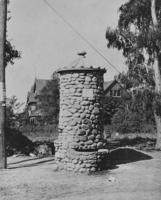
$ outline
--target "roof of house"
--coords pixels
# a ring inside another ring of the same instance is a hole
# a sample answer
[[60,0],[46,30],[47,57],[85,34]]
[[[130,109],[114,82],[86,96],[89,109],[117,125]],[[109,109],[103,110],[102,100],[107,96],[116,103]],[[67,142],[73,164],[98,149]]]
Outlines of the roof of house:
[[36,103],[36,101],[35,94],[31,92],[28,92],[27,99],[27,103]]
[[[35,79],[35,81],[32,87],[31,88],[30,93],[29,91],[27,97],[27,101],[28,105],[30,103],[36,103],[37,101],[36,97],[37,95],[41,95],[41,93],[42,91],[50,80],[44,79]],[[104,87],[104,91],[107,92],[113,85],[114,84],[116,83],[116,80],[113,80],[109,81],[105,81],[103,87]]]
[[43,88],[45,88],[45,87],[50,80],[42,79],[35,79],[34,85],[32,86],[31,91],[32,92],[38,94],[40,94]]
[[36,97],[37,95],[41,95],[41,91],[42,93],[43,88],[45,88],[45,87],[50,80],[42,79],[35,79],[35,81],[32,87],[30,92],[28,92],[27,101],[28,105],[29,103],[33,103],[37,102]]
[[104,91],[105,93],[109,91],[116,83],[118,83],[115,79],[110,81],[104,82]]
[[113,82],[115,80],[110,80],[112,81],[105,81],[103,87],[104,87],[104,91],[108,89],[106,88],[110,88],[109,87]]

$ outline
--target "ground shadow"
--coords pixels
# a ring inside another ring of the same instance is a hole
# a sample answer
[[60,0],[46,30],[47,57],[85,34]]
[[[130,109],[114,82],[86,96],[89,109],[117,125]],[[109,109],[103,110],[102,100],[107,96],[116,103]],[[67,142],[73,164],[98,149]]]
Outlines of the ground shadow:
[[[118,165],[121,164],[134,162],[142,160],[148,160],[153,158],[149,155],[141,151],[137,150],[133,148],[127,147],[120,147],[109,152],[108,158],[107,160],[108,164],[107,166],[104,162],[104,166],[102,166],[103,172],[99,172],[98,174],[100,175],[102,174],[109,173],[109,170],[112,170],[118,168]],[[29,167],[38,166],[44,163],[53,164],[53,161],[55,161],[55,158],[54,157],[44,160],[40,158],[36,158],[28,159],[9,164],[8,170],[9,169],[24,168]],[[98,173],[94,173],[95,175]],[[35,161],[37,162],[34,162]]]
[[22,168],[31,167],[38,166],[42,164],[46,163],[50,164],[52,162],[53,165],[53,162],[52,161],[55,161],[55,158],[49,158],[51,159],[44,160],[40,159],[40,161],[33,163],[25,163],[25,160],[24,163],[22,165],[14,166],[15,162],[14,165],[12,162],[8,167],[8,169],[13,169]]
[[134,162],[142,160],[148,160],[153,158],[149,155],[141,151],[131,148],[126,147],[122,148],[120,148],[122,147],[118,148],[114,150],[112,150],[109,154],[109,159],[111,163],[111,167],[112,166],[119,164]]
[[155,148],[156,140],[157,139],[151,136],[152,135],[148,136],[146,135],[138,136],[134,135],[124,136],[121,135],[121,136],[117,138],[109,139],[107,140],[108,148],[112,150],[113,149],[119,148],[120,147],[124,147],[128,146],[137,148],[137,149],[149,151],[150,150],[154,150]]
[[37,157],[35,158],[30,158],[19,161],[18,161],[11,163],[10,164],[10,165],[14,164],[18,164],[23,163],[30,161],[39,160],[41,158]]
[[135,162],[143,160],[148,160],[153,158],[149,155],[141,151],[137,150],[133,148],[127,147],[120,147],[110,151],[108,157],[108,159],[104,162],[106,163],[101,163],[104,165],[100,167],[104,170],[101,171],[93,172],[89,175],[105,176],[104,175],[108,174],[112,174],[112,170],[119,168],[118,164],[123,164],[128,163]]

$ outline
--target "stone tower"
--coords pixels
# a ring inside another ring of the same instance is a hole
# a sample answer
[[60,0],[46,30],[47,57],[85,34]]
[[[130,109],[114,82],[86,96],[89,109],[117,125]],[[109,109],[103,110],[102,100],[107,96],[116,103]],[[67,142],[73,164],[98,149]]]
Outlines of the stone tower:
[[63,168],[67,170],[78,172],[92,172],[103,169],[103,162],[106,158],[107,154],[102,153],[99,149],[104,149],[106,144],[103,138],[103,132],[102,111],[103,107],[102,103],[103,97],[103,75],[106,71],[105,69],[97,68],[90,66],[85,66],[84,61],[84,55],[79,54],[83,57],[78,58],[78,60],[70,66],[59,70],[58,72],[60,75],[60,103],[59,126],[59,134],[58,139],[56,143],[56,152],[55,157],[58,164]]

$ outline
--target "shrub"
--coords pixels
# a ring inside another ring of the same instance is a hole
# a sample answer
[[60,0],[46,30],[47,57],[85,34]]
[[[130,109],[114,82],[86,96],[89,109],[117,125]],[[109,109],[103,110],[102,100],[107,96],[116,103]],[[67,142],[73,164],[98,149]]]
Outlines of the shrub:
[[16,153],[21,153],[27,155],[29,155],[30,152],[33,152],[34,148],[34,146],[31,140],[29,140],[26,136],[22,135],[22,133],[21,132],[14,129],[7,129],[6,132],[6,148],[7,154],[8,156],[12,155]]

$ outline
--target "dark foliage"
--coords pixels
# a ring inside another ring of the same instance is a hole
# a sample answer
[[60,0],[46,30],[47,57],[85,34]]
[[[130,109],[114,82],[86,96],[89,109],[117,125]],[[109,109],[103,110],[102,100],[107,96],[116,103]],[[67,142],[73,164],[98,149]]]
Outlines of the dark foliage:
[[44,138],[44,137],[46,138],[57,139],[58,135],[57,124],[51,124],[43,125],[45,124],[40,125],[39,123],[39,125],[31,124],[27,123],[29,124],[24,123],[20,128],[20,131],[26,136],[33,139],[34,140],[38,138]]
[[31,141],[19,131],[14,129],[6,129],[6,146],[7,154],[8,156],[19,153],[27,155],[29,155],[29,153],[33,152],[34,148],[34,146],[32,142],[33,141]]
[[24,104],[17,101],[19,100],[15,97],[17,96],[12,96],[11,98],[7,98],[6,101],[6,120],[5,124],[7,128],[14,128],[18,127],[21,123],[24,116],[23,115],[25,114],[21,113],[18,112],[21,107]]
[[28,155],[31,153],[33,153],[38,156],[41,157],[54,155],[55,151],[55,149],[54,142],[49,140],[48,138],[39,140],[38,138],[33,141],[31,140],[26,136],[22,134],[23,133],[15,129],[6,129],[6,146],[7,156],[11,156],[15,154],[19,154]]
[[104,97],[103,106],[103,123],[106,124],[111,124],[111,121],[113,116],[117,111],[121,103],[121,99],[116,97],[117,98],[109,96],[108,97],[106,96]]
[[10,42],[11,41],[7,41],[6,39],[5,54],[5,65],[6,67],[8,63],[9,63],[13,65],[14,63],[14,59],[20,58],[20,54],[21,55],[19,51],[17,50],[16,49]]
[[138,135],[135,133],[133,134],[129,133],[131,134],[121,135],[120,135],[116,137],[111,138],[107,140],[108,148],[111,150],[121,147],[128,147],[126,146],[135,147],[136,149],[143,150],[154,150],[155,148],[156,140],[156,136],[155,138],[154,134],[138,134]]
[[122,100],[117,112],[114,115],[112,119],[112,124],[116,131],[123,133],[127,133],[132,132],[132,133],[137,132],[144,132],[145,126],[145,124],[150,124],[155,127],[155,122],[153,110],[153,96],[149,90],[146,91],[145,88],[143,91],[137,90],[134,94],[130,92],[124,92],[122,96]]
[[[128,72],[124,74],[120,74],[119,76],[120,81],[128,91],[130,95],[128,95],[129,100],[125,100],[126,104],[119,108],[119,110],[113,118],[113,123],[118,125],[118,131],[120,125],[123,132],[130,131],[134,126],[135,131],[139,131],[141,127],[141,123],[144,124],[144,122],[154,124],[154,113],[156,112],[157,115],[161,115],[160,102],[160,94],[156,95],[155,88],[155,84],[153,66],[155,60],[161,57],[160,51],[161,47],[161,2],[160,0],[156,0],[156,5],[155,5],[157,21],[158,21],[157,26],[153,24],[152,18],[151,7],[152,0],[128,0],[126,4],[121,5],[119,10],[120,14],[117,27],[116,29],[112,30],[108,28],[106,33],[107,45],[108,48],[115,48],[122,51],[124,57],[128,66]],[[131,89],[135,89],[132,92]],[[131,124],[131,128],[129,127]]]
[[[10,63],[12,66],[14,63],[14,59],[20,58],[21,56],[21,55],[20,51],[16,50],[15,46],[11,44],[11,43],[8,39],[7,37],[5,44],[5,66]],[[10,12],[8,9],[7,14],[7,21],[9,21],[11,19]],[[9,2],[11,1],[7,0],[7,4],[11,3]]]
[[[155,52],[159,53],[161,48],[160,35],[161,31],[160,27],[161,23],[161,5],[160,0],[156,0],[156,10],[158,22],[158,27],[155,27],[155,31],[152,27],[153,27],[151,15],[151,0],[145,0],[141,1],[137,0],[130,0],[119,8],[120,14],[118,23],[118,27],[115,30],[107,29],[106,36],[108,42],[107,46],[110,47],[117,48],[118,50],[122,50],[123,54],[126,58],[129,65],[135,66],[138,64],[144,64],[146,60],[149,66],[154,62],[155,56]],[[146,52],[146,57],[144,56]]]
[[55,149],[54,142],[43,140],[39,141],[41,140],[37,141],[35,141],[34,144],[34,154],[38,156],[38,157],[42,157],[54,155],[55,153]]

